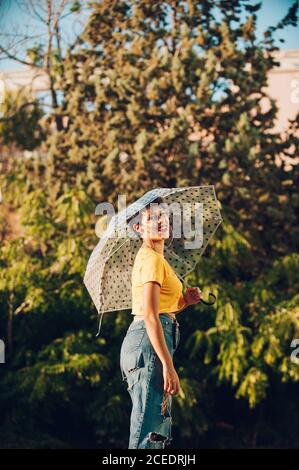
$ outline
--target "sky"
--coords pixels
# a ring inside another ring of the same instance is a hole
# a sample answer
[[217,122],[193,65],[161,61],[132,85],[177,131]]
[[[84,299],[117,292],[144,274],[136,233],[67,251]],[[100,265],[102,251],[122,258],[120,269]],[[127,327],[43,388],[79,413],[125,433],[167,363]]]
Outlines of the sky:
[[[262,6],[258,13],[257,28],[257,33],[261,38],[263,31],[272,25],[276,25],[285,15],[294,2],[293,0],[262,0]],[[279,31],[279,37],[285,39],[285,43],[277,43],[281,49],[299,49],[299,20],[297,27],[291,26],[284,28],[283,32]],[[255,4],[259,1],[250,2],[249,3]],[[299,17],[299,11],[298,14]]]
[[[26,31],[26,25],[29,34],[37,36],[44,31],[40,28],[39,23],[28,16],[24,8],[20,8],[19,3],[26,3],[16,0],[0,0],[0,44],[4,45],[1,35],[5,31],[12,32],[16,31],[22,33]],[[290,7],[294,2],[294,0],[262,0],[262,6],[258,13],[257,28],[257,36],[261,40],[263,31],[272,25],[276,25],[285,15]],[[65,45],[71,42],[80,31],[84,22],[82,19],[87,18],[87,12],[84,11],[79,14],[70,16],[64,19],[62,23],[63,40]],[[277,45],[282,49],[299,49],[299,25],[296,27],[290,26],[275,34],[277,38],[282,38],[286,41],[283,43],[277,41]],[[6,59],[0,61],[0,70],[15,70],[23,66],[12,60]],[[248,4],[257,4],[258,0],[253,1],[249,0]],[[38,38],[30,40],[30,45],[33,45]]]

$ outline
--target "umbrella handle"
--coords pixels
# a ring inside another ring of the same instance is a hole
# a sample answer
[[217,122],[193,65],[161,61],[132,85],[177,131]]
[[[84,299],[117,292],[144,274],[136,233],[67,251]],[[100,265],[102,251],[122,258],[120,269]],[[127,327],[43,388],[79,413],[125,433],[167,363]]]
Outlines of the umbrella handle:
[[216,296],[214,294],[210,293],[209,292],[209,297],[212,296],[215,298],[211,301],[210,302],[206,301],[202,300],[204,299],[200,299],[200,303],[201,302],[206,305],[212,305],[214,304],[216,300]]

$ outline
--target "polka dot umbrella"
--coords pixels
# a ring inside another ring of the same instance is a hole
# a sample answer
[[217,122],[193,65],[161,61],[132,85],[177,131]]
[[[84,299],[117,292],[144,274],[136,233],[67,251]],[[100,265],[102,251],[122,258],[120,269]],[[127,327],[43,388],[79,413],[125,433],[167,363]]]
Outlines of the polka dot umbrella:
[[[172,243],[168,247],[166,239],[164,247],[164,255],[167,260],[183,283],[189,285],[184,278],[189,273],[193,271],[208,243],[222,221],[218,203],[213,185],[173,188],[157,188],[147,192],[139,199],[112,217],[107,228],[92,253],[89,259],[83,281],[95,305],[100,316],[98,335],[100,330],[103,313],[132,308],[131,275],[135,257],[143,241],[132,229],[132,220],[138,216],[139,212],[158,197],[162,198],[166,206],[170,208],[169,214],[175,222],[180,219],[181,223],[176,232],[178,224],[174,225]],[[215,301],[215,296],[211,294],[214,298],[213,302],[201,301],[209,305]],[[195,231],[192,227],[197,227]]]

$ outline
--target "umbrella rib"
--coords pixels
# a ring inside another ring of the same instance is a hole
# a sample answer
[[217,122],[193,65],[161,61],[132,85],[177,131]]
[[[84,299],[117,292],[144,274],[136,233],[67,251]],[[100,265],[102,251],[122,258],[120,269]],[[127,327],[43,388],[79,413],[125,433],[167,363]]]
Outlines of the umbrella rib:
[[108,259],[117,251],[126,243],[127,243],[129,239],[127,239],[119,246],[111,253],[109,255],[107,259]]
[[[193,271],[199,262],[200,261],[196,262],[194,266],[188,271],[184,274],[184,278],[185,277],[190,273],[193,272]],[[211,239],[216,231],[218,227],[221,223],[224,220],[221,218],[216,226],[216,227],[212,233],[211,237],[209,238]],[[205,245],[204,245],[200,255],[201,258],[206,249],[209,241],[209,239]],[[188,284],[185,280],[186,284]]]
[[191,267],[191,265],[179,256],[173,251],[173,250],[169,252],[177,259],[183,263],[188,267]]

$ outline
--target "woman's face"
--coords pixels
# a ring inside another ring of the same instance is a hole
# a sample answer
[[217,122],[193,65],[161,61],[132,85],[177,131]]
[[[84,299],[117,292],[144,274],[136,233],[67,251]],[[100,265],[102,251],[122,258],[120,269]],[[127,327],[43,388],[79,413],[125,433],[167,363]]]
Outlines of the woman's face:
[[162,208],[158,206],[152,206],[151,208],[147,208],[142,214],[141,219],[141,232],[142,238],[148,238],[154,241],[156,241],[169,238],[169,218],[167,212]]

